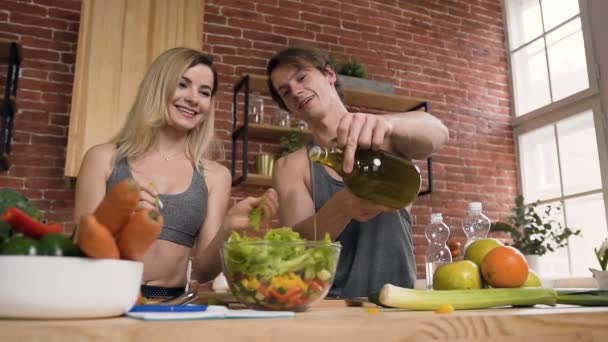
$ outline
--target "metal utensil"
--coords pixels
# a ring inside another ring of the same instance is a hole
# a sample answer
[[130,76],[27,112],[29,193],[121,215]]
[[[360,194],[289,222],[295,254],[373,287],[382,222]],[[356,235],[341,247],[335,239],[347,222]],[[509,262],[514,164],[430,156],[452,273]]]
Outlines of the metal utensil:
[[166,300],[159,303],[157,304],[160,305],[184,305],[192,302],[196,300],[198,297],[197,291],[193,290],[190,290],[177,297]]

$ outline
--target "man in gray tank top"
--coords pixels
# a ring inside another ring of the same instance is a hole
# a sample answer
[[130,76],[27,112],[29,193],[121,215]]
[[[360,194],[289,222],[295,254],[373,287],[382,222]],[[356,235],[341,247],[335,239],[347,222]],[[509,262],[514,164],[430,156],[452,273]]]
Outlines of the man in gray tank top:
[[[280,198],[279,217],[282,224],[293,226],[304,237],[310,239],[321,239],[327,232],[342,245],[338,267],[330,295],[344,297],[367,296],[378,291],[386,283],[413,288],[416,272],[412,231],[412,220],[407,207],[396,210],[384,207],[352,195],[344,186],[339,175],[334,171],[318,164],[309,164],[307,149],[301,149],[278,160],[275,166],[273,182]],[[280,107],[307,121],[313,134],[313,144],[328,148],[335,142],[344,149],[344,173],[352,172],[355,149],[382,149],[408,158],[425,159],[448,142],[448,129],[436,118],[425,112],[412,112],[377,115],[366,113],[352,113],[347,110],[343,102],[336,74],[330,65],[328,55],[319,49],[300,47],[290,47],[279,52],[269,62],[267,68],[270,93]]]

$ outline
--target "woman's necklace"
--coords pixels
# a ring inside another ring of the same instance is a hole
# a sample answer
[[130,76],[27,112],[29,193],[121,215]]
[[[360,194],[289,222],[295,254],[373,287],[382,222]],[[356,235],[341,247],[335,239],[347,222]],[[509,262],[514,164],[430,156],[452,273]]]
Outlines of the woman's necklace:
[[176,153],[172,155],[166,155],[162,153],[158,147],[156,147],[156,149],[161,157],[166,161],[168,161],[172,160],[177,157],[183,153],[183,151],[179,151]]

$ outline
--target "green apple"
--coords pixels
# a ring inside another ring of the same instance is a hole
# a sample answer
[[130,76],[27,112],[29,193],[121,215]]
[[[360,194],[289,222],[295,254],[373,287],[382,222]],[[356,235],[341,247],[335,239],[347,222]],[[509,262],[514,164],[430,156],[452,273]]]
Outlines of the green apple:
[[493,249],[504,245],[501,241],[493,238],[486,238],[484,239],[476,240],[467,247],[465,251],[464,259],[469,260],[473,262],[480,268],[484,258]]
[[445,264],[438,267],[433,276],[433,289],[438,290],[474,289],[478,289],[482,288],[482,280],[479,268],[474,262],[467,260],[462,260],[456,262]]

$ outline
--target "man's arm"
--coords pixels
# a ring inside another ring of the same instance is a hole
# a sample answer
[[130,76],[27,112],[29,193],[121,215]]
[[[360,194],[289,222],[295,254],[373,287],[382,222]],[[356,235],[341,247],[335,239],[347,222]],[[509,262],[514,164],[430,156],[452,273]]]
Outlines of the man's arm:
[[383,115],[391,127],[390,140],[391,149],[402,155],[415,159],[422,160],[427,158],[432,154],[442,148],[449,141],[449,133],[447,128],[440,120],[428,113],[420,111],[413,111],[404,113]]
[[445,145],[450,137],[447,129],[440,120],[425,112],[414,111],[403,113],[378,115],[363,113],[346,113],[340,119],[337,130],[337,141],[340,146],[344,146],[344,171],[348,173],[352,171],[356,149],[382,149],[415,159],[425,159]]

